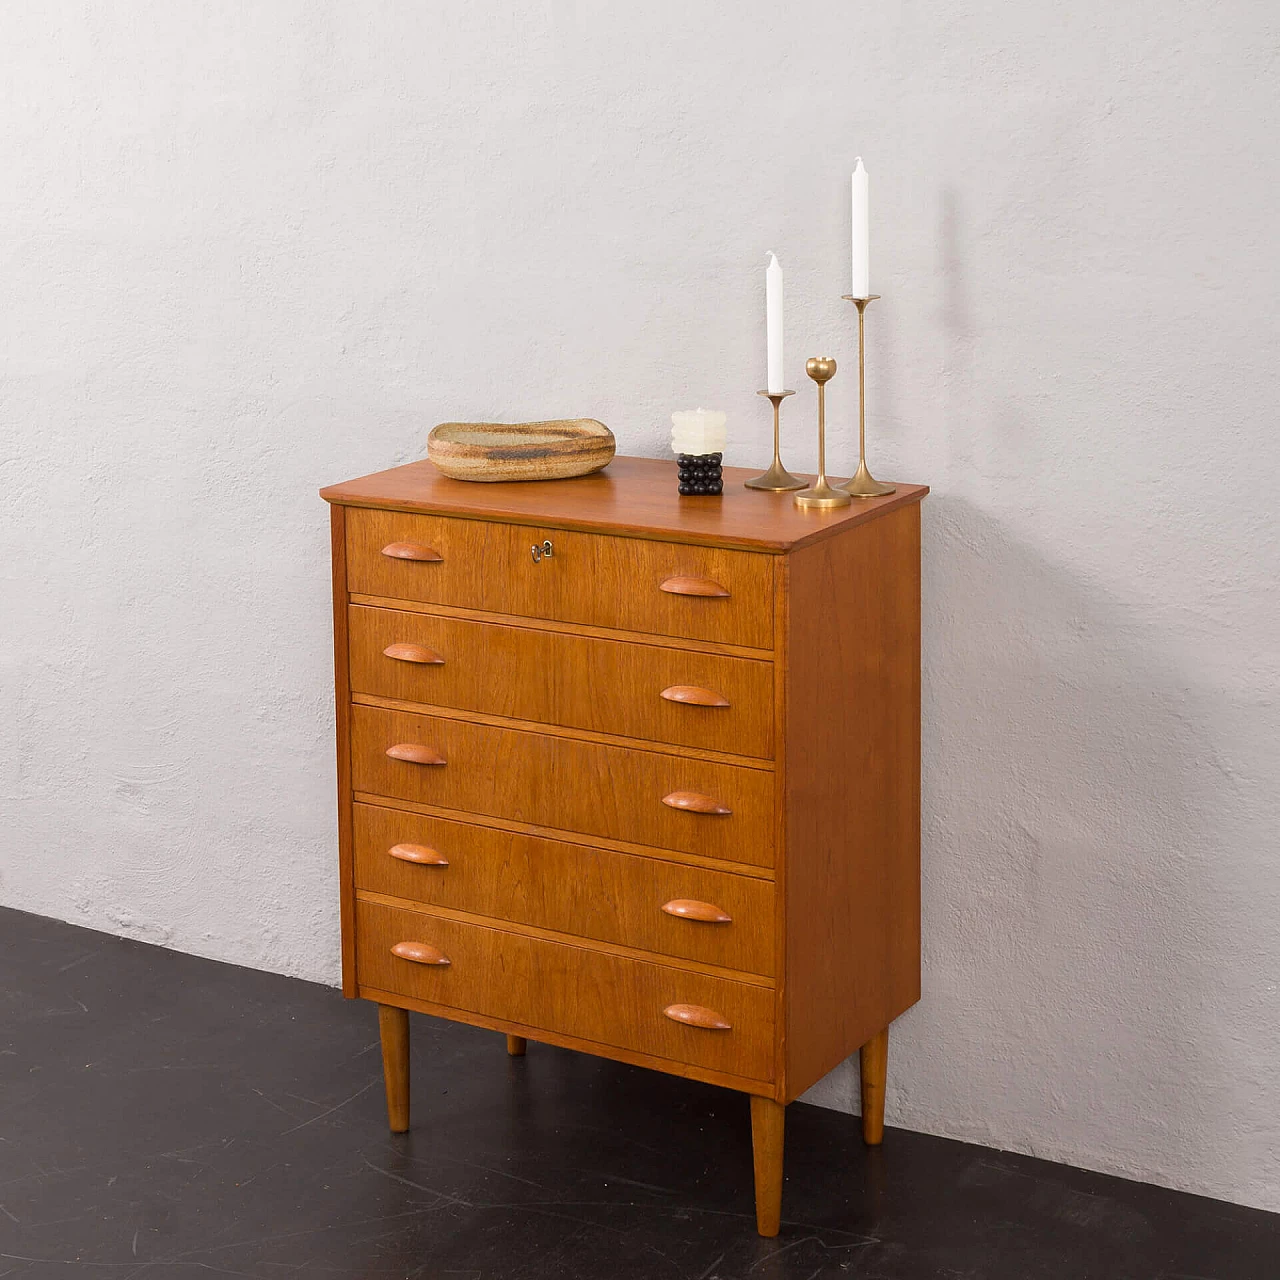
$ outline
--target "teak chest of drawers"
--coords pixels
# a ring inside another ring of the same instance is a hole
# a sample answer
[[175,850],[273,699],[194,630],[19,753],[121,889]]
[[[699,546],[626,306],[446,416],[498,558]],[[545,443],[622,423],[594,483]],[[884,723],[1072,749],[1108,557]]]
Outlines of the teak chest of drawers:
[[888,1024],[919,997],[919,512],[923,486],[826,514],[796,510],[789,496],[743,490],[744,472],[726,469],[724,498],[679,498],[671,463],[618,457],[603,474],[565,481],[487,485],[446,480],[424,461],[323,490],[332,510],[344,993],[378,1003],[391,1129],[408,1129],[408,1011],[413,1009],[506,1033],[508,1053],[524,1053],[526,1037],[722,1085],[750,1094],[758,1230],[772,1236],[780,1223],[784,1106],[854,1051],[861,1050],[864,1137],[881,1138]]

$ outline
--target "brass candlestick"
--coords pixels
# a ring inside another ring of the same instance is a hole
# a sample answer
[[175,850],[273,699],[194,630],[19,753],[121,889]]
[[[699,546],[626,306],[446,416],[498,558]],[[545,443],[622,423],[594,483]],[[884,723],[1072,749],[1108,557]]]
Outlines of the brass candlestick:
[[802,489],[806,487],[807,482],[789,473],[782,465],[780,459],[780,406],[783,399],[794,394],[790,389],[775,393],[762,389],[757,394],[768,398],[773,406],[773,426],[774,440],[772,464],[766,472],[744,482],[744,487],[751,489],[778,492]]
[[850,480],[840,487],[854,497],[869,498],[888,495],[896,492],[896,486],[878,482],[870,475],[865,458],[865,368],[864,321],[866,308],[871,301],[878,299],[882,295],[869,295],[865,299],[843,294],[844,300],[853,301],[858,311],[859,412],[859,463],[856,473]]
[[833,358],[809,358],[806,364],[806,373],[818,384],[818,475],[812,486],[794,494],[793,500],[798,507],[809,509],[833,509],[851,504],[851,496],[842,490],[833,487],[828,483],[825,472],[825,385],[835,374],[837,365]]

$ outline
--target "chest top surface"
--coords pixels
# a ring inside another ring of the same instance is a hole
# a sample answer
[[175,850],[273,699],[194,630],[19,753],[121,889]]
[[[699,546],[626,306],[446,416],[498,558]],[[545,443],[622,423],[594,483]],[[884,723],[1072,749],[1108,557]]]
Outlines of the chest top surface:
[[724,467],[724,495],[716,497],[681,497],[677,491],[674,461],[619,456],[602,473],[566,480],[494,483],[464,482],[445,477],[428,461],[416,462],[322,489],[321,494],[329,503],[522,524],[532,524],[716,546],[733,546],[774,553],[798,549],[925,497],[927,486],[899,484],[894,495],[859,502],[833,512],[804,511],[795,506],[790,493],[769,493],[744,489],[743,483],[755,470]]

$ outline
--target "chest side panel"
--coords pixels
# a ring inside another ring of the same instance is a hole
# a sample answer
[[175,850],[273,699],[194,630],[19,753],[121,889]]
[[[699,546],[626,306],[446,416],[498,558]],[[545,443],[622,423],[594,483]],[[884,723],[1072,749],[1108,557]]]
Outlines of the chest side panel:
[[785,843],[783,881],[785,887],[786,1093],[794,1099],[920,998],[919,756],[920,752],[920,508],[918,502],[788,556],[789,591],[785,675]]

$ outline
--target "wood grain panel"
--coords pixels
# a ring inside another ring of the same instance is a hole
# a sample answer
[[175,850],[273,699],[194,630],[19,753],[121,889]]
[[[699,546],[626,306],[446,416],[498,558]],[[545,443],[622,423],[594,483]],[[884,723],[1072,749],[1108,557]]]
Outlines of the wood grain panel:
[[[771,663],[510,626],[405,611],[352,606],[349,614],[352,692],[666,743],[768,758],[772,752],[773,670]],[[388,650],[434,653],[444,660],[439,666],[396,658]],[[728,705],[702,705],[711,694]]]
[[[359,889],[767,976],[773,974],[773,884],[755,878],[425,816],[379,806],[356,804],[354,809],[355,877]],[[407,862],[392,852],[406,847],[431,849],[448,867]],[[708,923],[697,916],[714,905],[729,923]]]
[[[753,553],[575,532],[548,525],[527,526],[352,508],[348,513],[349,590],[357,593],[741,645],[767,650],[772,642],[772,557]],[[663,581],[680,576],[714,579],[728,594],[724,596],[673,595],[659,587]],[[381,549],[395,542],[422,543],[438,550],[439,562],[418,562],[385,556]],[[552,539],[554,554],[535,563],[530,548]]]
[[[427,715],[416,715],[357,704],[351,707],[352,775],[356,791],[584,834],[685,851],[707,857],[766,866],[773,862],[773,776],[767,770],[714,763],[647,750],[634,750]],[[731,814],[706,814],[669,808],[662,797],[683,790],[714,796]],[[445,757],[445,765],[419,765],[387,757],[388,746],[418,742]]]
[[920,750],[919,505],[912,503],[850,533],[791,555],[786,745],[786,1097],[794,1098],[873,1037],[920,997],[919,754]]
[[819,514],[797,510],[790,494],[744,490],[742,482],[756,472],[743,468],[724,468],[724,494],[708,501],[678,496],[674,461],[618,457],[602,472],[590,477],[534,483],[470,484],[444,478],[429,461],[413,463],[322,489],[321,496],[329,502],[416,512],[462,514],[487,521],[550,525],[556,528],[594,530],[702,544],[786,551],[836,536],[904,505],[916,504],[928,491],[926,487],[899,483],[895,495],[854,503],[848,508]]
[[[411,997],[541,1029],[765,1081],[773,1076],[773,1001],[770,989],[546,940],[434,916],[429,913],[361,901],[357,903],[357,964],[361,985],[404,994]],[[681,1003],[715,1010],[732,1029],[711,1030],[674,1021],[662,1011]],[[419,965],[392,955],[392,947],[405,942],[424,944],[449,956],[449,965]]]
[[346,509],[335,505],[331,510],[331,548],[336,724],[336,761],[342,989],[346,998],[355,998],[357,992],[354,946],[354,892],[349,713],[350,701],[346,543]]

